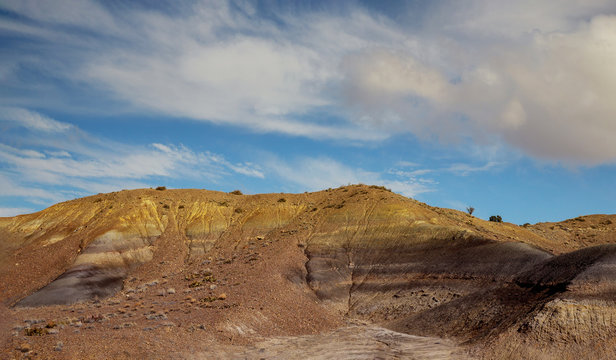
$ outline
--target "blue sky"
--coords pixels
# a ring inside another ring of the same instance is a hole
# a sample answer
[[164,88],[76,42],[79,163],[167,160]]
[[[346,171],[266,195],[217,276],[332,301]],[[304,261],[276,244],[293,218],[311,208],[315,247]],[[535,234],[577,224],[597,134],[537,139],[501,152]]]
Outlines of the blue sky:
[[504,220],[518,223],[562,220],[584,214],[616,213],[616,100],[616,2],[603,0],[579,1],[362,1],[163,1],[157,2],[65,0],[50,1],[4,0],[0,2],[0,217],[35,211],[57,202],[97,193],[144,187],[201,188],[225,191],[240,189],[246,193],[312,191],[354,183],[378,184],[432,205],[460,209],[473,205],[479,218],[500,214]]

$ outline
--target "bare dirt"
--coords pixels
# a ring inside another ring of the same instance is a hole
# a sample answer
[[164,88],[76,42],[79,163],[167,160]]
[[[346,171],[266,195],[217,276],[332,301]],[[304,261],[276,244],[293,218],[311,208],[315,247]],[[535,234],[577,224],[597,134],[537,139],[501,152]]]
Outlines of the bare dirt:
[[202,190],[133,190],[93,196],[61,203],[40,212],[0,220],[0,358],[81,359],[105,359],[314,358],[487,359],[616,358],[616,275],[616,215],[591,215],[565,221],[522,226],[488,222],[454,210],[436,208],[373,186],[355,185],[313,193],[241,195]]

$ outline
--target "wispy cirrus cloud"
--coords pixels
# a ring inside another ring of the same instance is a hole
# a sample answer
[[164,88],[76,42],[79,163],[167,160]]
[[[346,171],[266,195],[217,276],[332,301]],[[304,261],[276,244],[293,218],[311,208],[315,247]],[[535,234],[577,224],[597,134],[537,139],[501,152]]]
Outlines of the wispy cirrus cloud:
[[[47,204],[94,193],[152,186],[153,182],[182,179],[205,180],[211,184],[223,183],[233,178],[242,177],[272,181],[289,191],[321,190],[325,188],[359,183],[383,185],[398,193],[411,197],[436,190],[438,182],[431,176],[439,172],[451,172],[460,175],[478,171],[486,171],[498,164],[494,162],[474,166],[458,163],[435,170],[422,168],[420,164],[402,161],[395,170],[378,169],[366,170],[327,156],[298,156],[290,160],[284,160],[272,153],[262,153],[257,162],[233,162],[226,159],[223,155],[207,151],[197,152],[183,145],[152,143],[144,145],[131,145],[92,135],[71,124],[56,120],[31,110],[17,109],[12,114],[26,114],[33,119],[43,119],[44,123],[20,123],[19,129],[11,128],[0,136],[0,197],[19,197],[35,204]],[[0,119],[0,126],[5,123],[16,124],[20,118],[5,117]]]
[[[259,178],[263,178],[264,174],[257,165],[249,163],[233,163],[227,160],[221,155],[208,152],[196,152],[182,145],[153,143],[145,146],[123,144],[86,133],[74,125],[52,119],[37,112],[24,109],[14,109],[0,119],[0,126],[4,123],[18,124],[27,130],[18,132],[5,131],[0,136],[0,196],[22,197],[32,201],[55,202],[78,196],[99,192],[106,192],[129,188],[138,188],[150,186],[155,179],[177,179],[181,178],[206,179],[215,183],[226,177],[236,175]],[[19,145],[8,145],[9,141]]]
[[0,217],[9,217],[21,214],[24,214],[33,212],[33,209],[29,208],[10,208],[0,207]]
[[454,173],[458,175],[464,176],[468,176],[470,174],[477,172],[481,172],[488,171],[502,164],[493,161],[480,165],[473,165],[462,163],[456,163],[451,165],[444,170]]
[[71,129],[72,125],[54,120],[48,117],[36,112],[21,108],[9,107],[0,107],[0,121],[8,123],[16,127],[22,127],[30,130],[46,132],[63,132]]
[[63,196],[52,190],[45,189],[39,185],[28,184],[20,181],[20,182],[13,181],[12,178],[16,178],[21,174],[18,172],[5,171],[0,172],[0,196],[6,196],[21,197],[33,201],[57,202],[65,199]]
[[471,174],[479,172],[494,171],[506,164],[502,161],[489,160],[489,161],[481,163],[463,163],[459,162],[445,163],[440,167],[434,168],[426,168],[416,163],[402,162],[397,164],[398,166],[387,171],[391,174],[412,179],[422,177],[429,174],[433,175],[447,173],[453,174],[459,176],[467,176]]
[[328,157],[306,157],[295,159],[291,161],[285,161],[272,156],[265,164],[270,171],[285,180],[287,184],[292,184],[292,191],[305,190],[315,191],[327,188],[361,183],[368,184],[375,184],[385,186],[396,192],[408,197],[414,197],[419,194],[435,190],[433,180],[400,174],[388,174],[381,172],[364,170],[347,165]]

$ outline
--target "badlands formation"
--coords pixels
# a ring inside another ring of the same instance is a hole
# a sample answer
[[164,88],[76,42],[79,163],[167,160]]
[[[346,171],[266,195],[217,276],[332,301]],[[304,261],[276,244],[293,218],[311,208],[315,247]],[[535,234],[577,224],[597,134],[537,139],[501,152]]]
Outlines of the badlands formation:
[[245,195],[202,190],[137,190],[100,194],[58,204],[37,213],[0,219],[0,359],[217,359],[294,359],[616,359],[616,215],[589,215],[561,222],[521,226],[485,221],[458,211],[433,207],[374,186],[354,185],[312,193]]

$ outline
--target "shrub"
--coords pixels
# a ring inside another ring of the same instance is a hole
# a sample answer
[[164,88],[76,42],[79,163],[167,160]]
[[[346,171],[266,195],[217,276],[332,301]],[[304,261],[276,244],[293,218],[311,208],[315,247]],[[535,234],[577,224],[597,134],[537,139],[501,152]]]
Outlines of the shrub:
[[156,189],[156,190],[161,191],[167,190],[166,189],[166,187],[164,186],[158,186]]
[[49,333],[47,329],[35,327],[36,328],[28,328],[24,329],[24,332],[26,336],[41,336]]
[[470,206],[466,208],[467,213],[470,215],[472,215],[475,209],[474,207],[470,207]]
[[219,299],[217,298],[219,297],[213,296],[209,296],[207,297],[201,298],[200,301],[203,302],[213,302]]
[[500,222],[498,223],[502,222],[502,217],[499,215],[492,215],[494,216],[490,216],[489,221],[494,222]]
[[203,285],[202,282],[198,281],[196,281],[192,282],[189,286],[189,288],[194,288],[199,287]]
[[243,195],[243,193],[239,190],[233,190],[235,191],[231,191],[230,194],[237,195]]

